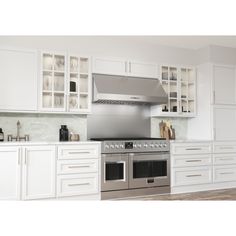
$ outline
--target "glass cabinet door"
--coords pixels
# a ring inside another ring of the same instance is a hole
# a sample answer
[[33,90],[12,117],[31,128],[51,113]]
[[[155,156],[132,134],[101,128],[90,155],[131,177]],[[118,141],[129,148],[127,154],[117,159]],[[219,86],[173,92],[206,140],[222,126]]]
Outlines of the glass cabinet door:
[[43,53],[42,56],[42,108],[47,110],[64,111],[65,111],[65,96],[66,98],[65,89],[65,74],[66,66],[65,55],[54,54],[50,53]]

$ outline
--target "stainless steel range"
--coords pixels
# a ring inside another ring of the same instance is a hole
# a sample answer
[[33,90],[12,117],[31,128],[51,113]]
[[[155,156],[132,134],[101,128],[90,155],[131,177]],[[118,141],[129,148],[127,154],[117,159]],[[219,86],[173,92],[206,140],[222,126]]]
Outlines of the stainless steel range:
[[120,198],[124,197],[133,196],[169,193],[170,191],[170,146],[167,140],[156,138],[116,138],[114,139],[104,138],[102,139],[92,139],[102,142],[101,183],[102,199]]

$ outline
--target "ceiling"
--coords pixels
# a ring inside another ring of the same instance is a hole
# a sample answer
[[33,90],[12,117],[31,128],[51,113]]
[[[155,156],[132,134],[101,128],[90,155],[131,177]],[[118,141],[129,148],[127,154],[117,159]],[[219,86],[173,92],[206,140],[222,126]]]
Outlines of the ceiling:
[[184,48],[191,49],[197,49],[205,47],[210,45],[214,45],[227,47],[231,47],[236,48],[236,35],[234,36],[140,36],[138,37],[134,36],[134,40],[136,40],[144,43],[144,42],[148,44],[163,45],[167,46]]

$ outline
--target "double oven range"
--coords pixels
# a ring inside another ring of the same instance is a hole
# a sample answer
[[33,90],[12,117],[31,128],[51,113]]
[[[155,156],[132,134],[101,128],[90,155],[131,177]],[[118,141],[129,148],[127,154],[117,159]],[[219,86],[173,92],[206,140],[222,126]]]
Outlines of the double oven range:
[[157,138],[126,138],[124,139],[120,138],[112,139],[110,138],[106,139],[92,139],[94,140],[102,142],[101,177],[101,195],[102,199],[107,199],[129,197],[134,196],[158,194],[169,193],[170,191],[170,148],[169,141]]

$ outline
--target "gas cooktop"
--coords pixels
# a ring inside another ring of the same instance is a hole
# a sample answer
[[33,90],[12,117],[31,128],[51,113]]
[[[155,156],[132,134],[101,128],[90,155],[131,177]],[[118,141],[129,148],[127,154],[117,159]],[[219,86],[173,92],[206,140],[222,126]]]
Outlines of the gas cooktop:
[[112,141],[127,140],[166,140],[163,138],[159,138],[143,137],[129,137],[125,138],[93,138],[90,140],[97,141]]

